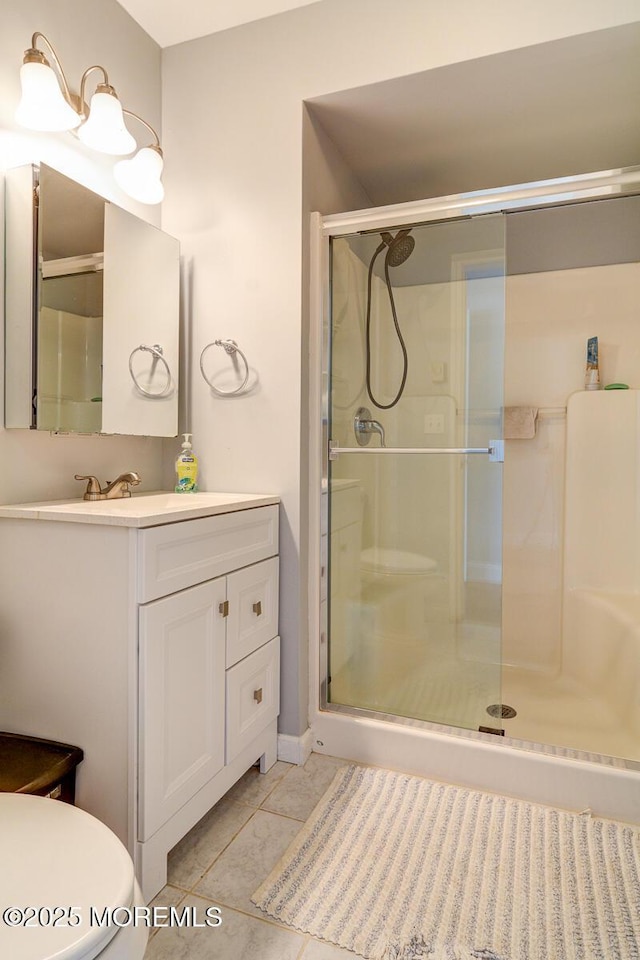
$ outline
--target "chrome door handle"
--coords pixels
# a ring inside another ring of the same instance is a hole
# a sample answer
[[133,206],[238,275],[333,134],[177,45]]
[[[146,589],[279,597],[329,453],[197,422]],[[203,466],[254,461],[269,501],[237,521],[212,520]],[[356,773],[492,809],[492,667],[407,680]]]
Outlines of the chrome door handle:
[[338,446],[331,440],[329,444],[329,461],[336,461],[341,454],[362,454],[378,456],[389,455],[487,455],[492,462],[504,462],[504,442],[500,440],[491,440],[489,447],[453,447],[437,448],[420,447],[416,448],[362,447],[347,448]]

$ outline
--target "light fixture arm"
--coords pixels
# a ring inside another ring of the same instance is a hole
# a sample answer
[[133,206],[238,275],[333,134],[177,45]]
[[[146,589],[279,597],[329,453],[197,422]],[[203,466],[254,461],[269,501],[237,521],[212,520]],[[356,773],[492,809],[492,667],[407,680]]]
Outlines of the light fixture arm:
[[138,115],[123,107],[123,114],[132,118],[140,122],[152,135],[155,141],[152,147],[162,154],[159,136],[155,130],[148,122]]
[[32,36],[31,48],[25,52],[24,62],[33,62],[44,61],[46,64],[46,59],[36,45],[39,38],[47,45],[61,82],[63,95],[68,104],[76,111],[77,107],[73,100],[66,77],[59,58],[53,46],[46,36],[41,31],[36,31]]
[[86,116],[88,112],[87,106],[85,100],[85,90],[87,79],[90,73],[96,70],[98,70],[102,72],[104,79],[103,84],[111,90],[112,90],[109,81],[107,71],[102,65],[97,64],[89,67],[84,71],[81,79],[79,99],[80,109],[81,113]]

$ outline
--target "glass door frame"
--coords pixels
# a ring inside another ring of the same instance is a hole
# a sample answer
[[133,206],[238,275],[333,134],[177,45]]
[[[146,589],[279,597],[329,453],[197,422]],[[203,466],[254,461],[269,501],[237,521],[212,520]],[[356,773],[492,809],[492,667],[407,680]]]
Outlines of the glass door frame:
[[[317,213],[311,214],[310,235],[310,309],[311,319],[309,389],[310,393],[309,520],[309,547],[310,721],[316,731],[321,730],[317,723],[323,714],[336,713],[377,719],[398,724],[420,726],[449,734],[468,736],[471,731],[396,716],[327,702],[328,629],[326,585],[328,560],[326,550],[329,533],[329,438],[328,434],[331,339],[330,294],[330,238],[399,227],[412,226],[486,214],[581,202],[594,199],[637,193],[640,182],[640,165],[626,168],[455,195],[348,212],[324,217]],[[472,732],[472,736],[497,741],[504,739]]]

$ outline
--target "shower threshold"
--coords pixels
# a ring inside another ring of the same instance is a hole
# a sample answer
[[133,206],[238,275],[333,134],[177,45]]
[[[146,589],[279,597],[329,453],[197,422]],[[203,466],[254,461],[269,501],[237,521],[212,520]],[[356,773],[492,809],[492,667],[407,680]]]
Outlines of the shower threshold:
[[316,711],[311,721],[312,750],[361,763],[369,763],[425,777],[578,811],[588,809],[599,816],[640,825],[640,763],[561,747],[519,740],[507,734],[503,736],[382,714],[332,703]]

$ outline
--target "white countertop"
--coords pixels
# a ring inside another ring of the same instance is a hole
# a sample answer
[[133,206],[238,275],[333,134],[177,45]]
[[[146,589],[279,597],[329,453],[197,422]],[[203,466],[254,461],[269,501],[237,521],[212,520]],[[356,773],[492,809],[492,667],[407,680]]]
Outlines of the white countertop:
[[279,497],[261,494],[214,492],[202,492],[186,494],[159,491],[147,493],[133,493],[131,497],[110,500],[88,501],[81,499],[0,505],[0,518],[27,519],[100,524],[142,528],[259,507],[279,503]]

